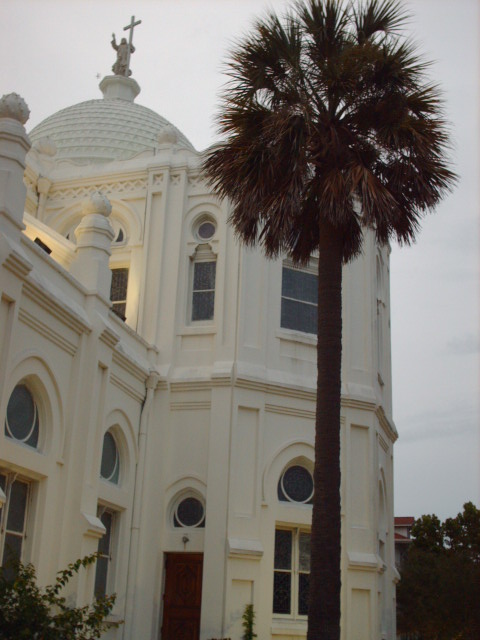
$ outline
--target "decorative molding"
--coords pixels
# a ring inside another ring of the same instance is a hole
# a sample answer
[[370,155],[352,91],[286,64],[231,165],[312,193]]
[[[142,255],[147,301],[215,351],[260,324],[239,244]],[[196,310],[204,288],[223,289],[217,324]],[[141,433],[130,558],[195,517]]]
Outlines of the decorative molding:
[[110,382],[119,389],[124,392],[137,402],[142,402],[144,398],[144,393],[140,392],[131,385],[126,382],[123,378],[121,378],[111,371],[110,372]]
[[77,345],[68,340],[55,331],[24,309],[20,308],[18,317],[23,323],[46,338],[51,342],[59,347],[69,355],[74,356],[77,350]]
[[181,174],[177,174],[171,174],[170,177],[170,181],[173,186],[177,186],[180,184],[181,178]]
[[25,255],[13,247],[5,236],[3,239],[9,246],[10,251],[8,253],[2,264],[7,269],[16,276],[23,280],[26,278],[33,268],[33,265],[28,260]]
[[392,443],[395,443],[398,438],[398,433],[393,423],[389,421],[382,406],[377,406],[375,409],[375,414],[378,420],[380,425]]
[[93,182],[90,184],[79,186],[64,187],[62,188],[53,186],[49,194],[49,201],[60,200],[66,200],[84,198],[90,195],[92,191],[100,191],[105,194],[109,195],[114,194],[128,193],[138,191],[142,191],[147,189],[147,178],[136,178],[127,180],[120,180],[109,182]]
[[202,176],[198,173],[196,174],[189,174],[188,177],[188,184],[191,186],[196,187],[200,185],[203,181],[203,180]]
[[152,177],[152,186],[156,187],[157,186],[162,186],[164,183],[164,174],[162,173],[158,173],[160,174],[154,174]]
[[288,407],[279,405],[275,405],[266,403],[265,406],[265,411],[267,412],[290,416],[315,420],[316,414],[315,410],[306,410],[292,407]]
[[99,340],[105,344],[112,349],[119,343],[120,337],[114,330],[107,326],[102,330],[99,336]]
[[273,395],[278,395],[300,399],[309,400],[315,402],[316,400],[316,390],[309,391],[285,385],[267,382],[256,381],[248,378],[238,377],[235,382],[236,387],[262,392]]
[[174,411],[189,410],[211,410],[211,401],[207,401],[186,401],[170,402],[170,410]]
[[65,300],[60,300],[53,294],[49,290],[41,289],[36,281],[26,280],[23,287],[23,293],[28,297],[51,314],[55,316],[62,322],[78,334],[87,333],[91,333],[91,326],[86,320],[65,304]]
[[357,409],[365,411],[372,412],[377,408],[377,403],[365,400],[360,400],[355,398],[347,397],[342,397],[341,405],[346,408]]
[[173,392],[177,392],[186,391],[186,392],[197,391],[210,390],[215,387],[230,387],[232,384],[231,379],[227,378],[212,379],[208,378],[208,379],[203,378],[198,380],[187,380],[183,381],[179,380],[171,380],[169,383],[170,390]]
[[82,514],[87,524],[87,528],[85,532],[87,536],[99,539],[103,537],[106,533],[106,529],[101,520],[96,516],[83,512]]
[[112,354],[112,361],[121,367],[133,376],[143,384],[145,384],[150,374],[149,367],[144,367],[136,360],[122,350],[122,343],[119,343],[117,347]]
[[389,447],[388,445],[383,438],[378,432],[377,435],[377,436],[380,447],[384,450],[385,453],[388,453]]
[[251,560],[255,560],[259,561],[262,557],[264,553],[263,546],[259,540],[228,538],[227,543],[229,557],[234,558]]
[[373,572],[377,573],[379,569],[379,560],[377,555],[372,553],[368,553],[351,551],[347,551],[348,567],[354,569],[362,571]]

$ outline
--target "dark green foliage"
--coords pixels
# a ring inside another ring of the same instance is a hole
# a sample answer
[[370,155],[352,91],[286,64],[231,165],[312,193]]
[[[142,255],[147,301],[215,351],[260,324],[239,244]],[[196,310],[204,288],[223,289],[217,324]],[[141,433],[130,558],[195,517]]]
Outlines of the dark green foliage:
[[253,604],[247,604],[244,613],[242,617],[242,625],[244,629],[242,640],[252,640],[258,636],[254,631],[255,612],[254,611]]
[[114,605],[115,595],[95,600],[91,605],[72,609],[66,603],[66,598],[59,594],[73,576],[82,569],[96,562],[97,554],[92,554],[71,564],[64,570],[58,573],[54,584],[41,588],[37,586],[35,570],[32,564],[24,565],[18,562],[14,568],[15,579],[11,578],[11,567],[8,572],[0,566],[0,640],[91,640],[99,637],[111,626],[119,626],[119,623],[105,622]]
[[480,635],[480,512],[471,502],[464,504],[463,513],[459,513],[456,518],[449,518],[443,523],[434,515],[422,516],[412,528],[413,541],[402,570],[402,578],[397,589],[398,612],[397,623],[399,633],[420,640],[478,640]]

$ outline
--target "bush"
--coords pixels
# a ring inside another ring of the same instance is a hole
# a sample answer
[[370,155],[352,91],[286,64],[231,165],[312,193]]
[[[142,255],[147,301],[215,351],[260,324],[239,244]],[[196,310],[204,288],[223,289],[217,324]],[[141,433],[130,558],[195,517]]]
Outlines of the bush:
[[30,564],[25,565],[17,561],[13,567],[0,568],[0,636],[2,640],[91,640],[99,637],[110,627],[118,627],[120,623],[105,621],[114,606],[115,595],[97,599],[90,605],[78,608],[72,608],[66,605],[66,598],[60,595],[61,590],[79,570],[93,564],[97,557],[96,553],[78,560],[59,573],[54,584],[41,588],[37,586],[35,568]]

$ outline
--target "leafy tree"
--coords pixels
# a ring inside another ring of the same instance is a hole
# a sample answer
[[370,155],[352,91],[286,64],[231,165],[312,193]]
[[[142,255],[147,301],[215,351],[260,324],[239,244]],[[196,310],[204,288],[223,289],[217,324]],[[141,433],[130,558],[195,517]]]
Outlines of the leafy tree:
[[422,516],[412,528],[413,541],[402,569],[402,577],[397,590],[398,614],[398,631],[417,640],[476,640],[480,637],[480,557],[479,553],[480,511],[470,502],[465,504],[463,512],[443,523],[434,515]]
[[456,179],[446,163],[448,139],[437,88],[425,81],[426,64],[417,57],[414,47],[400,35],[407,17],[397,0],[366,0],[358,3],[333,0],[309,0],[304,4],[299,2],[281,19],[272,13],[261,19],[233,49],[228,65],[229,82],[226,86],[218,122],[226,143],[212,150],[204,164],[205,173],[221,197],[228,197],[233,205],[230,220],[239,238],[248,245],[260,244],[269,258],[286,254],[298,265],[306,264],[314,251],[319,250],[318,273],[317,411],[316,427],[308,640],[339,639],[340,630],[340,411],[342,327],[341,294],[343,265],[360,254],[365,229],[372,229],[380,245],[394,238],[405,244],[413,242],[422,216],[434,207]]
[[95,600],[91,605],[75,608],[67,606],[66,598],[60,595],[61,590],[82,567],[87,567],[96,561],[97,553],[78,560],[59,573],[54,584],[43,588],[37,587],[35,570],[32,564],[25,565],[18,563],[14,568],[14,579],[11,571],[0,566],[0,639],[5,640],[90,640],[100,637],[108,628],[120,624],[105,621],[115,602],[115,595],[109,596]]

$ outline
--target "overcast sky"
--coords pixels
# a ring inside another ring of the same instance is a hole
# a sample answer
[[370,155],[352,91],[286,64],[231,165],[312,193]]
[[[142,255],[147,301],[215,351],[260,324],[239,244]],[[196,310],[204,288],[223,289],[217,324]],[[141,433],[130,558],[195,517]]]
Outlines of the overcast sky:
[[[453,194],[425,222],[417,243],[411,248],[392,247],[391,282],[394,419],[400,436],[395,448],[395,515],[418,515],[434,512],[442,518],[455,515],[469,499],[479,505],[479,353],[479,105],[479,3],[475,0],[414,0],[406,4],[413,15],[409,30],[426,58],[435,61],[430,76],[442,86],[455,147],[451,156],[461,181]],[[268,2],[244,0],[156,0],[128,2],[121,0],[0,0],[0,95],[14,91],[25,97],[32,113],[26,129],[30,129],[55,111],[78,102],[102,96],[97,86],[102,76],[110,74],[115,55],[110,44],[112,31],[120,38],[133,13],[143,22],[135,31],[131,69],[142,90],[136,101],[160,113],[178,127],[199,150],[216,140],[214,121],[218,92],[224,80],[221,67],[231,43],[246,31],[254,18],[269,6],[280,12],[288,3],[283,0]]]

